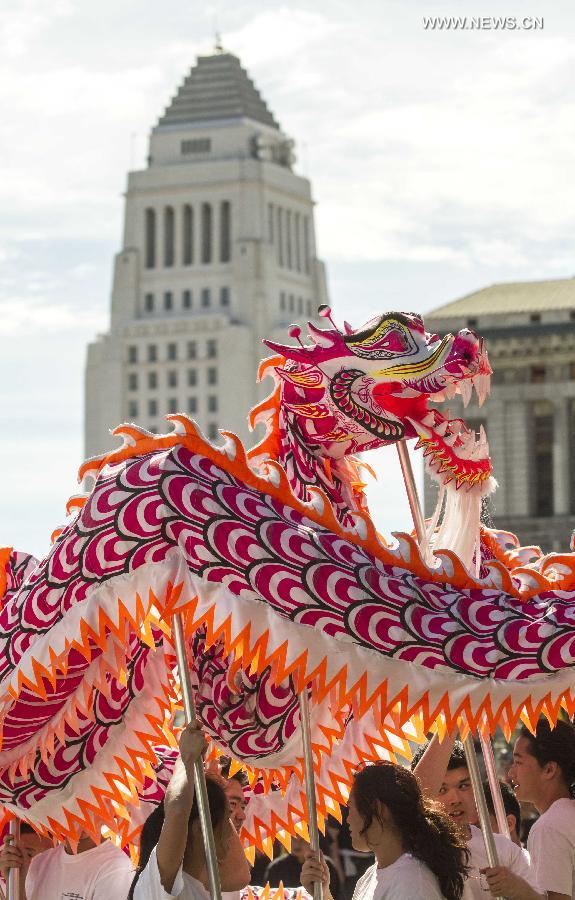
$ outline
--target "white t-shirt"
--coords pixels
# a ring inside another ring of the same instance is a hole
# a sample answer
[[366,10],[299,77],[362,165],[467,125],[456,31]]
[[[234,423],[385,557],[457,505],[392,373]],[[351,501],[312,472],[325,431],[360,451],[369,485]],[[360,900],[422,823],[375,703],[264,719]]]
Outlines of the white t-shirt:
[[32,859],[26,876],[25,887],[27,900],[126,900],[134,873],[133,867],[129,857],[109,841],[103,841],[100,845],[77,854],[67,853],[63,845],[39,854]]
[[425,864],[408,853],[405,853],[389,866],[382,868],[377,868],[377,863],[370,867],[357,881],[353,895],[353,900],[444,900],[437,879]]
[[529,831],[528,844],[532,867],[540,890],[564,894],[575,900],[575,799],[563,798],[554,802],[546,812],[542,814]]
[[[467,844],[470,855],[469,864],[470,870],[469,877],[466,879],[463,900],[486,900],[491,897],[485,878],[481,876],[479,870],[489,866],[482,831],[477,827],[470,824],[471,837]],[[508,868],[515,874],[523,878],[532,888],[537,889],[537,884],[534,873],[521,847],[514,843],[504,835],[494,832],[494,838],[498,856],[499,864]]]
[[156,848],[154,848],[147,865],[139,877],[134,892],[134,900],[169,900],[169,898],[178,898],[178,900],[210,900],[210,894],[198,880],[183,872],[181,865],[174,882],[171,891],[167,892],[162,885],[156,857]]

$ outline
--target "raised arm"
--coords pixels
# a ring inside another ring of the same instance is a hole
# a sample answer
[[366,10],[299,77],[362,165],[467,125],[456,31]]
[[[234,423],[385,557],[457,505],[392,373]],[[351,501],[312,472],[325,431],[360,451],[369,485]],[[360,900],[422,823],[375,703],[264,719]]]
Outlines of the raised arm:
[[183,861],[188,835],[188,825],[194,798],[194,779],[193,770],[194,762],[201,757],[207,745],[205,737],[200,726],[200,722],[196,720],[185,728],[181,735],[179,745],[180,753],[167,789],[164,801],[165,818],[156,851],[156,856],[161,882],[166,892],[170,892]]
[[447,733],[441,743],[437,734],[432,739],[423,755],[413,770],[419,781],[423,794],[433,799],[437,799],[445,775],[456,738],[454,733],[452,737]]

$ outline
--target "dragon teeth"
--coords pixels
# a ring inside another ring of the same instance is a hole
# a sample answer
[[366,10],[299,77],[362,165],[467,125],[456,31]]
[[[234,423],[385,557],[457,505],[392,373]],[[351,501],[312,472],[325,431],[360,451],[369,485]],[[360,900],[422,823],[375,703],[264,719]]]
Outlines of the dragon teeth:
[[478,405],[481,407],[489,393],[490,389],[490,376],[483,373],[481,373],[473,377],[472,381],[478,397]]
[[464,380],[459,383],[459,394],[461,395],[464,407],[467,407],[471,398],[473,388],[473,384],[471,380]]
[[457,386],[456,382],[446,383],[444,390],[445,395],[446,399],[451,400],[456,395],[457,391]]

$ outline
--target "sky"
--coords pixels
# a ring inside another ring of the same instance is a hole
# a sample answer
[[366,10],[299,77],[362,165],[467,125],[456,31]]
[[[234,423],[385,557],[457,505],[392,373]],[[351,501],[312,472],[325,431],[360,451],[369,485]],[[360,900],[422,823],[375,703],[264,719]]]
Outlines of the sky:
[[[226,48],[238,55],[286,133],[296,140],[297,170],[312,180],[320,257],[326,262],[330,295],[335,316],[358,326],[376,312],[393,309],[425,311],[494,282],[575,276],[575,7],[571,1],[353,0],[193,2],[142,0],[3,0],[0,10],[0,246],[0,542],[44,556],[53,530],[63,523],[66,498],[77,490],[76,472],[83,459],[83,370],[87,343],[108,327],[112,257],[120,248],[125,183],[128,169],[144,167],[148,134],[199,53],[211,52],[217,29]],[[383,533],[408,528],[410,520],[393,450],[372,456],[379,482],[367,490],[375,519]],[[432,30],[424,28],[424,16],[543,16],[543,29]]]

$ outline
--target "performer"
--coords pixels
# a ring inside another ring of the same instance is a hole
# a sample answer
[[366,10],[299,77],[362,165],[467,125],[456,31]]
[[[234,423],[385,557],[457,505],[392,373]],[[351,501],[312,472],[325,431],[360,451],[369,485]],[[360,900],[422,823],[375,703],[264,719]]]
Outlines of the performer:
[[0,869],[5,878],[9,868],[16,867],[21,871],[19,900],[43,900],[69,897],[78,900],[124,900],[133,877],[133,867],[128,856],[107,839],[96,845],[88,835],[83,835],[74,853],[69,846],[61,845],[54,848],[48,840],[35,834],[24,822],[20,841],[14,844],[5,842],[0,855]]
[[[467,843],[469,854],[470,871],[466,882],[464,896],[465,900],[484,900],[488,887],[483,871],[488,864],[483,836],[476,824],[477,814],[470,775],[462,743],[449,735],[440,743],[436,735],[427,746],[419,759],[417,753],[412,762],[414,774],[418,777],[423,792],[441,803]],[[519,846],[502,834],[495,833],[494,838],[499,860],[508,870],[516,875],[532,889],[536,888],[535,874],[530,868],[527,858]]]
[[487,869],[485,874],[493,896],[503,895],[513,900],[575,900],[575,801],[573,794],[575,779],[575,727],[570,723],[559,720],[553,729],[543,716],[538,722],[535,736],[524,727],[514,746],[513,762],[508,775],[515,784],[518,800],[532,803],[541,815],[529,832],[528,847],[539,890],[534,891],[505,866]]
[[[417,780],[409,770],[390,762],[367,766],[356,775],[349,799],[349,824],[354,850],[375,853],[376,861],[358,881],[353,896],[353,900],[423,900],[460,900],[463,894],[467,854],[464,843],[450,819],[422,795]],[[314,881],[322,880],[325,900],[331,900],[332,896],[329,890],[329,871],[324,857],[318,861],[310,851],[302,869],[301,877],[304,888],[311,893]]]
[[[142,831],[139,866],[128,897],[134,900],[164,900],[175,897],[185,900],[209,900],[208,878],[197,805],[194,799],[193,767],[206,748],[206,740],[197,719],[185,728],[180,738],[180,753],[163,802],[148,818]],[[220,871],[221,886],[224,891],[238,891],[249,883],[250,871],[238,835],[230,820],[230,807],[220,778],[206,775],[209,804]]]

